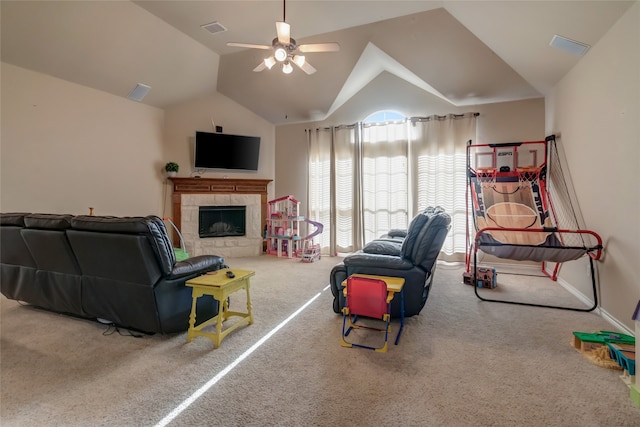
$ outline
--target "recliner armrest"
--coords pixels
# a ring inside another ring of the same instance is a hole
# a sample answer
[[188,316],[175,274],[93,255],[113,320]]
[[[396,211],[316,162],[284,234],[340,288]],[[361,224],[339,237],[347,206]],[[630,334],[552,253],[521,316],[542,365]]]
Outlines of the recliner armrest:
[[169,275],[169,278],[177,278],[197,274],[204,274],[210,271],[215,271],[221,269],[224,265],[224,260],[222,257],[213,255],[203,255],[191,257],[183,261],[176,262],[172,270]]
[[357,252],[357,253],[345,257],[343,262],[348,269],[355,267],[374,267],[378,269],[409,270],[413,269],[414,265],[410,262],[397,256]]
[[406,238],[407,234],[407,230],[396,229],[392,229],[387,233],[389,237],[396,238]]
[[369,254],[378,254],[385,255],[400,256],[402,243],[398,241],[383,239],[376,239],[366,244],[362,251],[363,252]]

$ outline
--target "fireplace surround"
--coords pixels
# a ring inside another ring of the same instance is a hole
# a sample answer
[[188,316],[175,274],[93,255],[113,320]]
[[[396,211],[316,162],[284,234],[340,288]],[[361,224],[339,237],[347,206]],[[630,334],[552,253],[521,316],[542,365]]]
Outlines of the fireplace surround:
[[[173,220],[183,236],[187,250],[191,256],[214,254],[225,257],[239,257],[260,255],[263,251],[263,230],[266,223],[268,192],[268,185],[273,180],[259,179],[192,178],[182,178],[174,177],[168,179],[173,183],[172,206]],[[244,236],[228,236],[212,238],[199,236],[199,228],[198,223],[200,206],[223,206],[236,208],[244,206],[246,210],[245,216],[246,220]],[[175,235],[173,242],[179,241]]]

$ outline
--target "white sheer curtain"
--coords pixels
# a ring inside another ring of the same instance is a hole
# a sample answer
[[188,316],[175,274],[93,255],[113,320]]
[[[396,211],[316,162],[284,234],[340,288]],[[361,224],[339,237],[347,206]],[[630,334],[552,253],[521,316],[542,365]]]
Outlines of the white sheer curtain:
[[[326,253],[326,248],[330,247],[332,238],[334,234],[334,222],[331,215],[331,197],[332,193],[331,188],[332,150],[332,128],[325,128],[321,129],[307,129],[308,147],[308,199],[307,213],[310,219],[318,221],[323,224],[323,233],[315,237],[315,243],[319,243]],[[331,251],[332,255],[336,251]]]
[[310,217],[324,223],[325,229],[319,241],[325,253],[351,252],[361,248],[367,242],[393,229],[406,229],[413,216],[428,206],[442,206],[452,217],[452,228],[443,247],[444,254],[464,253],[466,241],[465,231],[466,145],[468,140],[476,140],[476,113],[460,115],[435,116],[376,124],[357,124],[332,128],[307,129],[309,148],[309,181],[308,210]]
[[452,217],[451,230],[448,234],[442,250],[447,256],[456,253],[465,253],[466,239],[466,205],[465,200],[467,179],[466,174],[466,147],[469,140],[476,141],[476,114],[470,113],[462,115],[433,116],[411,120],[411,153],[414,175],[414,207],[417,212],[429,206],[442,206]]
[[370,241],[386,233],[392,229],[406,229],[408,225],[409,208],[408,131],[407,121],[380,124],[364,125],[362,135],[362,162],[361,185],[362,193],[363,243]]
[[333,253],[342,252],[351,252],[360,248],[361,222],[361,212],[357,208],[360,204],[360,194],[358,190],[360,173],[360,167],[358,159],[360,155],[360,124],[348,126],[341,126],[334,128],[334,169],[333,174],[334,178],[331,190],[334,195],[334,201],[335,235],[332,241],[336,243],[332,247]]

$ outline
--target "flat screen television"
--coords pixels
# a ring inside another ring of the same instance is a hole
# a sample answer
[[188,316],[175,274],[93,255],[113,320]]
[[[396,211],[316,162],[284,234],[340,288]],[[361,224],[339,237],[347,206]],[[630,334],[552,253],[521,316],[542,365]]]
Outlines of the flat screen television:
[[257,171],[258,167],[260,146],[260,137],[196,131],[195,140],[194,169],[237,169],[242,170]]

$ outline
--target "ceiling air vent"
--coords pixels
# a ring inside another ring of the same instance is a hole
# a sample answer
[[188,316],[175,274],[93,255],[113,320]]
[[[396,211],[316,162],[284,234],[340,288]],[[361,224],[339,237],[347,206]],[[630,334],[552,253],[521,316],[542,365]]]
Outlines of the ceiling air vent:
[[227,28],[223,26],[223,25],[216,21],[210,23],[209,24],[201,25],[201,29],[202,28],[213,34],[221,32],[227,31]]
[[591,45],[589,45],[572,40],[559,35],[554,35],[550,43],[550,46],[554,47],[577,56],[583,56],[587,52]]
[[140,83],[138,83],[131,91],[128,95],[128,98],[139,102],[145,97],[151,88],[150,86]]

